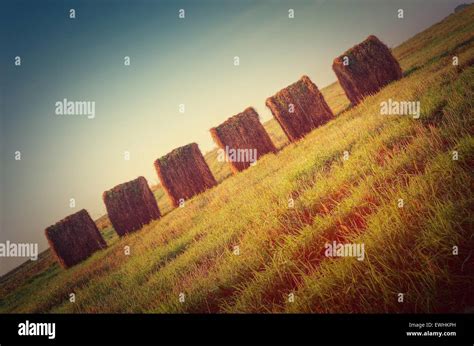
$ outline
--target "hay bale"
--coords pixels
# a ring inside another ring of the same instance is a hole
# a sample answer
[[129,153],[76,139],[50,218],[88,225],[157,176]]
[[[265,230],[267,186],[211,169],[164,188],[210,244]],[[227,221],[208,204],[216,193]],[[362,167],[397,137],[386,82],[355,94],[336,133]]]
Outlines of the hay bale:
[[166,155],[156,160],[154,165],[161,183],[171,202],[174,207],[179,206],[180,199],[186,200],[197,194],[202,192],[216,185],[217,183],[196,143],[192,143],[185,146],[175,149]]
[[243,112],[231,117],[220,125],[210,129],[211,135],[216,144],[226,153],[229,162],[234,173],[241,171],[249,167],[253,163],[252,160],[256,160],[267,153],[277,151],[267,132],[260,122],[258,113],[250,106]]
[[144,177],[139,177],[131,181],[120,184],[109,190],[103,193],[103,200],[107,210],[108,216],[117,234],[121,236],[139,229],[153,220],[160,218],[161,216],[156,200]]
[[[371,35],[366,40],[350,49],[340,56],[335,59],[332,67],[338,79],[348,98],[354,106],[357,104],[365,97],[375,93],[389,83],[402,77],[402,71],[398,62],[391,53],[390,49],[375,36]],[[346,56],[348,65],[344,66],[344,60]]]
[[68,268],[86,259],[96,251],[107,247],[106,243],[99,231],[96,225],[86,210],[83,209],[78,212],[67,217],[53,225],[45,229],[45,234],[49,244],[58,261],[64,268]]
[[266,104],[269,108],[291,142],[293,142],[303,137],[309,132],[325,123],[333,118],[333,114],[322,95],[314,83],[307,76],[303,76],[301,79],[285,88],[266,100]]

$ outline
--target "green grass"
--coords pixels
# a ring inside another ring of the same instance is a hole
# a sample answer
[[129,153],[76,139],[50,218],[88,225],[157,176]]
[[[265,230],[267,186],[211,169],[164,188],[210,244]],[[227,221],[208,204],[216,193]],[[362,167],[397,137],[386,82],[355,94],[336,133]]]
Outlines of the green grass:
[[[474,248],[473,225],[472,169],[474,162],[473,116],[474,98],[474,6],[449,17],[397,47],[393,51],[405,72],[404,79],[391,84],[352,109],[336,82],[321,90],[337,118],[290,145],[273,119],[264,125],[280,151],[263,157],[256,166],[233,176],[227,165],[217,161],[215,150],[204,155],[220,185],[186,202],[185,208],[172,209],[160,187],[152,188],[165,217],[124,238],[117,237],[105,217],[98,221],[109,247],[69,270],[60,269],[47,250],[36,263],[29,262],[0,279],[0,312],[361,312],[463,312],[474,305],[474,269],[471,261],[466,260]],[[364,262],[352,258],[327,259],[323,254],[325,243],[332,240],[365,243],[366,255]],[[389,99],[420,100],[422,115],[418,120],[406,117],[380,115],[380,102]],[[452,55],[459,56],[460,66],[452,66]],[[71,292],[76,293],[76,303],[70,303],[68,299]],[[124,246],[131,246],[131,256],[124,255]],[[453,150],[459,151],[459,160],[452,160]],[[452,255],[453,246],[459,246],[459,255]],[[185,303],[178,302],[180,292],[185,294]],[[399,292],[404,294],[404,303],[397,302]],[[289,197],[296,201],[293,208],[288,207]],[[400,198],[404,200],[404,208],[396,206]],[[344,151],[350,152],[349,160],[343,160]],[[287,300],[290,293],[295,295],[294,303]],[[234,255],[235,246],[239,247],[240,255]]]

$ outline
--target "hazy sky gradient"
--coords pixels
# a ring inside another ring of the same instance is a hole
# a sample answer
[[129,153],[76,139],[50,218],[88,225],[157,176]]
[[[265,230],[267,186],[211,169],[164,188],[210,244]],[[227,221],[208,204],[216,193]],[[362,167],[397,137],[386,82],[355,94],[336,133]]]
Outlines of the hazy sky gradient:
[[[46,248],[45,227],[85,207],[94,218],[103,214],[102,191],[143,174],[151,185],[158,182],[152,161],[176,147],[197,141],[203,154],[214,146],[208,130],[249,106],[255,107],[264,122],[272,116],[264,105],[266,98],[306,74],[321,88],[337,80],[330,66],[334,57],[374,33],[391,48],[450,14],[460,1],[279,1],[275,0],[257,1],[3,1],[1,7],[1,152],[1,223],[0,242],[38,242],[41,250]],[[76,101],[87,100],[96,101],[96,119],[90,120],[83,116],[56,116],[54,103],[65,98]],[[23,260],[1,260],[0,275]],[[397,8],[405,9],[405,20],[396,19]],[[14,58],[18,54],[22,59],[22,67],[14,67]],[[178,19],[179,8],[186,9],[186,20]],[[123,56],[131,56],[131,66],[123,66]],[[14,161],[15,150],[22,151],[22,161]],[[69,8],[76,9],[76,20],[69,19]],[[131,152],[131,161],[125,161],[122,154],[126,150]],[[295,19],[288,19],[288,8],[295,9]],[[233,56],[240,56],[240,67],[233,66]],[[76,209],[69,208],[70,197],[76,198]],[[178,112],[179,103],[185,103],[185,115]]]

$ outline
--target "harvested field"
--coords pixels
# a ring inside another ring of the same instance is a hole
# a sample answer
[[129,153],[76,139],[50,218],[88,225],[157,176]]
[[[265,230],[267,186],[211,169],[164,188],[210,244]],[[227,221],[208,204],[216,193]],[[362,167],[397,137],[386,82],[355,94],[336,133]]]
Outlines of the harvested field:
[[[102,231],[109,247],[68,270],[60,270],[49,256],[39,256],[38,261],[28,261],[18,269],[0,277],[0,313],[202,313],[302,313],[331,314],[470,313],[474,304],[473,228],[473,211],[474,117],[474,67],[468,64],[474,59],[474,5],[458,14],[454,14],[392,50],[404,71],[412,71],[354,107],[347,108],[347,98],[337,82],[321,91],[337,117],[308,134],[300,142],[287,144],[276,139],[274,129],[282,130],[273,118],[265,128],[279,150],[278,155],[267,155],[253,168],[232,176],[228,166],[217,162],[214,150],[207,154],[207,162],[220,184],[166,215],[125,238],[114,237],[110,243],[105,235],[113,231],[108,226]],[[403,116],[380,116],[380,103],[395,96],[400,100],[419,100],[422,106],[419,121]],[[342,245],[364,245],[364,256],[326,255],[326,243]],[[133,248],[132,256],[123,256],[124,244]],[[67,298],[72,291],[80,298],[74,305]],[[459,58],[459,66],[451,65],[453,54]],[[398,293],[404,293],[404,302],[400,303]]]

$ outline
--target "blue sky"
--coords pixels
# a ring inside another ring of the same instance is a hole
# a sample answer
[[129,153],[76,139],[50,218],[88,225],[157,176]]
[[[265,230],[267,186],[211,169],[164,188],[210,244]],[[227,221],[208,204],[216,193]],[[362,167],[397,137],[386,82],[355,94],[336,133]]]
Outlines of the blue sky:
[[[460,1],[374,1],[308,1],[236,1],[80,1],[3,1],[0,12],[1,26],[1,169],[0,242],[38,242],[41,250],[47,247],[43,228],[84,207],[96,218],[105,212],[100,194],[105,190],[143,174],[152,185],[158,182],[152,161],[179,146],[197,141],[203,153],[214,147],[208,129],[250,106],[255,107],[264,122],[272,116],[264,105],[266,98],[306,74],[321,88],[337,80],[330,66],[334,57],[374,33],[391,48],[450,14]],[[55,116],[55,102],[63,99],[96,101],[96,118],[91,120],[82,116]],[[2,260],[0,275],[23,260]],[[397,8],[405,9],[405,20],[396,18]],[[23,160],[15,162],[13,153],[19,149]],[[186,19],[178,19],[178,11],[182,7],[186,12]],[[14,66],[14,56],[21,56],[22,66]],[[123,66],[124,56],[131,56],[131,66]],[[69,208],[69,198],[76,198],[76,209]],[[123,160],[123,151],[130,151],[131,161]],[[295,9],[295,18],[290,20],[287,13],[290,8]],[[69,19],[70,8],[76,9],[76,19]],[[240,66],[233,66],[234,55],[240,57]],[[185,114],[180,114],[178,106],[185,103]]]

